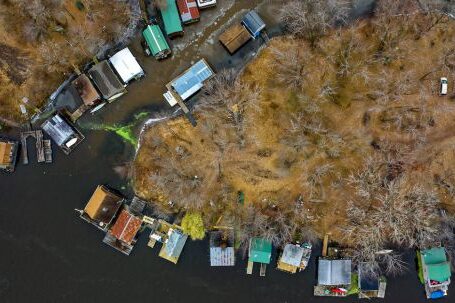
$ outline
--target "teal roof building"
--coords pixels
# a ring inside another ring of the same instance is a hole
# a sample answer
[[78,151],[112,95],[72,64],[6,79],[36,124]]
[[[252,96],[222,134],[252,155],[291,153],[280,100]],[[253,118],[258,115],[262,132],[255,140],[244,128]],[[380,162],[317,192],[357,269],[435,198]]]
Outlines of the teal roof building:
[[159,26],[160,25],[148,25],[144,30],[142,34],[144,38],[151,55],[158,59],[163,59],[171,54],[171,50]]
[[180,17],[175,0],[167,0],[167,4],[165,8],[160,11],[164,25],[165,31],[168,36],[171,37],[183,34],[183,26],[182,28]]
[[272,248],[272,243],[262,238],[252,238],[250,241],[249,253],[249,257],[248,261],[250,262],[254,262],[266,264],[269,264],[271,260]]

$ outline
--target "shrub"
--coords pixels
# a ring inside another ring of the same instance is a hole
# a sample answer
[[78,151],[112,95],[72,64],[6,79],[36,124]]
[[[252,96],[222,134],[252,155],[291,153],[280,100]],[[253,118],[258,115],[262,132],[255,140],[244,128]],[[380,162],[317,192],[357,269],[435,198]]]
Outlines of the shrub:
[[183,231],[187,234],[194,240],[202,240],[205,236],[205,232],[206,232],[202,218],[201,214],[197,212],[193,212],[195,213],[186,213],[182,221],[182,227]]

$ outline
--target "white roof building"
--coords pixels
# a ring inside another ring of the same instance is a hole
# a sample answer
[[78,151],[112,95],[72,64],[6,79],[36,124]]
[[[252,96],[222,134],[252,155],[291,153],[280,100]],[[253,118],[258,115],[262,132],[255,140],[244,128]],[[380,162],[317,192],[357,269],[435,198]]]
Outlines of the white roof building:
[[109,60],[112,65],[120,77],[124,84],[128,84],[132,79],[136,79],[141,77],[145,74],[143,70],[136,59],[128,48],[124,48],[124,49],[118,52],[113,56]]
[[318,274],[318,285],[338,286],[339,285],[351,285],[351,260],[335,260],[319,259]]

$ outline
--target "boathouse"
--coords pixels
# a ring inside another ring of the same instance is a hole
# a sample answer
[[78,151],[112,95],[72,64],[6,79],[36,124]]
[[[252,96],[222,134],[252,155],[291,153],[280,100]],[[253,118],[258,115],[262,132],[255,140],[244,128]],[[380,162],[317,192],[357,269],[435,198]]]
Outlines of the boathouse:
[[87,73],[101,94],[104,100],[111,102],[118,98],[127,92],[124,86],[109,64],[107,59],[96,64],[89,69]]
[[103,240],[103,243],[107,244],[119,251],[127,255],[131,253],[133,247],[137,240],[137,235],[140,229],[142,224],[142,219],[136,216],[129,211],[126,205],[120,212],[114,223],[105,236]]
[[444,247],[436,247],[420,251],[418,255],[424,282],[427,298],[434,299],[447,296],[448,288],[451,282],[451,268]]
[[216,6],[217,1],[215,0],[197,0],[197,4],[200,9],[208,8],[211,7]]
[[311,255],[311,250],[312,246],[308,242],[301,245],[297,244],[286,244],[283,251],[280,256],[277,267],[280,270],[291,273],[295,273],[299,270],[304,270],[308,264],[309,259]]
[[126,47],[115,54],[109,58],[110,65],[111,64],[125,85],[134,79],[138,79],[144,76],[144,72],[142,68],[136,59],[131,52],[128,47]]
[[160,11],[165,31],[168,37],[172,38],[183,35],[183,28],[180,19],[179,14],[175,0],[166,0],[165,8],[161,9]]
[[210,266],[234,266],[235,264],[234,236],[234,229],[224,229],[210,232]]
[[70,154],[73,149],[84,140],[85,137],[62,115],[58,113],[48,119],[40,126],[62,150],[66,155]]
[[163,59],[167,57],[171,54],[171,50],[159,26],[160,25],[149,25],[144,29],[143,34],[142,32],[147,47],[146,49],[146,53],[150,54],[157,59]]
[[165,242],[160,251],[159,256],[175,264],[177,264],[179,258],[186,242],[188,236],[179,229],[171,226],[167,234],[167,238]]
[[85,210],[79,210],[81,218],[89,223],[93,224],[98,228],[106,232],[111,225],[124,200],[120,195],[116,194],[103,185],[99,185],[94,192],[91,197],[84,209]]
[[15,168],[16,160],[17,159],[18,147],[19,146],[18,142],[4,139],[0,138],[0,169],[1,169],[7,172],[14,172]]
[[198,9],[197,5],[196,0],[177,0],[177,5],[180,13],[180,17],[183,24],[188,24],[193,23],[199,21],[200,17],[199,9]]
[[271,260],[272,248],[272,243],[269,241],[262,238],[251,238],[249,244],[248,259],[247,274],[252,274],[253,268],[254,263],[260,263],[260,276],[265,276],[266,268],[267,264],[269,264]]
[[371,272],[368,268],[370,264],[363,262],[358,265],[358,280],[359,298],[384,298],[386,289],[386,281],[385,277],[381,277],[376,274]]
[[258,15],[256,11],[252,10],[247,13],[242,20],[242,23],[249,32],[254,40],[255,39],[260,35],[260,34],[263,29],[265,29],[266,25],[259,15]]
[[314,289],[314,296],[347,296],[350,287],[351,281],[351,265],[352,261],[348,259],[344,259],[334,260],[320,258],[318,262],[318,283]]
[[167,84],[166,87],[168,90],[164,95],[165,98],[172,107],[179,102],[177,101],[184,101],[188,99],[202,88],[205,82],[214,76],[214,72],[213,71],[205,59],[201,59],[193,65],[182,74]]
[[219,40],[224,47],[228,50],[230,54],[233,54],[251,39],[251,36],[244,26],[240,24],[237,24],[230,27],[224,32],[219,36]]
[[76,90],[78,94],[82,100],[84,105],[88,107],[90,107],[95,106],[99,101],[100,103],[101,98],[98,92],[88,77],[84,74],[80,74],[77,78],[72,81],[72,85]]

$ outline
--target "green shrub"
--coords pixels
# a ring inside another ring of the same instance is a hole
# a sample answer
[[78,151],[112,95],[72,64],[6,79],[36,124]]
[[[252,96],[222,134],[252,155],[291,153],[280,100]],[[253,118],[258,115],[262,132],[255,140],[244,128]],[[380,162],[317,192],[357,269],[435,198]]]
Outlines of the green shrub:
[[196,240],[202,240],[205,236],[205,232],[206,232],[202,218],[201,214],[197,212],[188,212],[190,213],[186,213],[182,220],[182,227],[183,231],[191,237],[191,239]]

